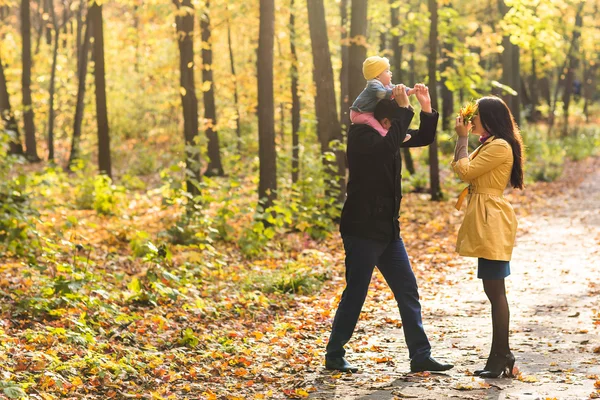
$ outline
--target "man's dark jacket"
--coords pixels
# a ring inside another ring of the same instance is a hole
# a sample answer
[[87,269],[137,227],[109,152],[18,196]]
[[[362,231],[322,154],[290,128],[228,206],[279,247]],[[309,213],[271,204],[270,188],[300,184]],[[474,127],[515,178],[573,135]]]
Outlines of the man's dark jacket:
[[[400,235],[399,220],[400,201],[402,197],[401,182],[401,166],[400,147],[420,147],[430,145],[434,141],[439,114],[435,110],[431,113],[421,112],[419,130],[407,129],[414,115],[413,111],[406,108],[396,107],[392,125],[385,137],[381,136],[374,128],[364,124],[354,124],[349,127],[347,145],[347,157],[349,169],[349,179],[347,189],[347,197],[342,212],[340,227],[341,234],[373,239],[380,241],[388,241],[398,239]],[[409,141],[402,143],[407,133],[412,135]]]

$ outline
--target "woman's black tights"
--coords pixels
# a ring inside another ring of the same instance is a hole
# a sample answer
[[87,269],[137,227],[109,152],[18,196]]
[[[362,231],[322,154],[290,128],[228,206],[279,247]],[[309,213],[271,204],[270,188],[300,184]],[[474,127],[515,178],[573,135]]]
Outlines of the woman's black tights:
[[506,354],[510,353],[509,342],[509,327],[510,313],[505,288],[505,283],[504,279],[488,280],[483,279],[484,290],[491,303],[493,328],[493,335],[491,353]]

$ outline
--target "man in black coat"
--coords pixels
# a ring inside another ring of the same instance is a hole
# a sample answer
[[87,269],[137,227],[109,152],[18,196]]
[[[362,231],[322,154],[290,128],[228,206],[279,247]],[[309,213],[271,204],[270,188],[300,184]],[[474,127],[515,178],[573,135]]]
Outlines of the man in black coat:
[[[454,365],[440,363],[431,356],[431,347],[423,328],[417,283],[400,234],[399,221],[399,212],[401,197],[401,147],[420,147],[429,145],[434,141],[439,114],[431,108],[431,101],[427,86],[415,85],[416,95],[421,107],[419,130],[408,129],[414,115],[404,85],[394,87],[394,100],[380,100],[373,115],[389,131],[384,137],[369,125],[359,124],[351,125],[348,132],[347,155],[349,170],[347,197],[342,212],[340,229],[346,254],[346,286],[336,313],[326,351],[326,369],[357,372],[358,368],[349,364],[344,357],[345,353],[343,346],[350,340],[366,297],[374,266],[378,267],[392,291],[399,306],[405,338],[409,352],[411,372],[450,370]],[[403,143],[408,132],[413,136]]]

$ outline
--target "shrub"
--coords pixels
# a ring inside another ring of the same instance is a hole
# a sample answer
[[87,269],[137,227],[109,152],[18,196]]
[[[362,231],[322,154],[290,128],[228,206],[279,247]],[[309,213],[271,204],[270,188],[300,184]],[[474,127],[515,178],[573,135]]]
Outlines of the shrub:
[[0,157],[3,161],[0,164],[0,246],[4,247],[4,251],[16,254],[22,255],[27,252],[29,239],[35,234],[35,220],[39,215],[37,211],[33,208],[31,203],[33,194],[27,190],[28,177],[24,174],[20,174],[16,176],[11,176],[11,171],[16,163],[20,162],[19,158],[8,155],[8,145],[10,137],[5,131],[0,131]]
[[123,195],[125,188],[118,186],[112,184],[112,180],[107,175],[98,175],[94,177],[85,177],[80,185],[76,189],[75,193],[76,199],[76,206],[80,209],[94,209],[98,214],[107,215],[111,215],[116,214],[118,207],[122,200]]

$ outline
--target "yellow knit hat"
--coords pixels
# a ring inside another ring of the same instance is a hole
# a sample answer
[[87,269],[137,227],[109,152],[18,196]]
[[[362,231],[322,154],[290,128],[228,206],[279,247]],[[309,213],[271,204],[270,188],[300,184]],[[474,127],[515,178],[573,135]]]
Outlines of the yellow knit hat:
[[370,80],[375,78],[387,69],[391,67],[388,59],[384,57],[373,56],[366,59],[363,64],[363,74],[366,80]]

